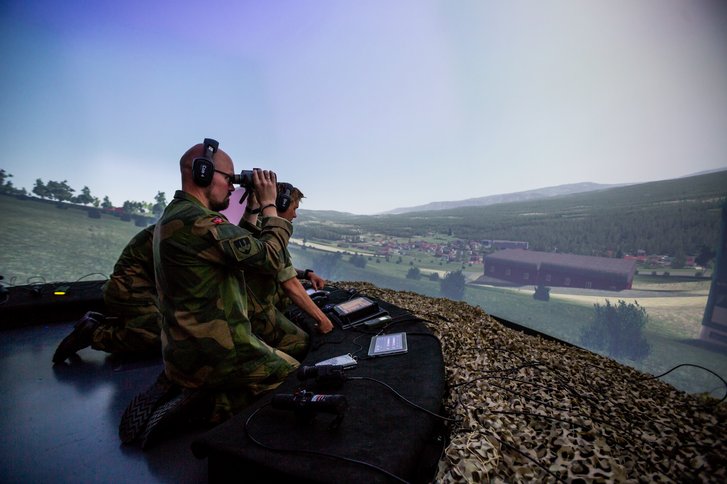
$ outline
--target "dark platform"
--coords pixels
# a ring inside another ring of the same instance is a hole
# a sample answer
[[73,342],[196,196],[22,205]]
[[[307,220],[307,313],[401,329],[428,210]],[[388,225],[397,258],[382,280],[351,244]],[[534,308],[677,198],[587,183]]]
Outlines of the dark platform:
[[[304,381],[313,393],[344,395],[349,405],[338,429],[329,428],[335,416],[321,412],[309,421],[303,420],[293,412],[274,408],[269,405],[274,394],[291,394],[304,383],[293,374],[273,394],[266,395],[248,410],[202,436],[193,443],[195,454],[209,458],[210,481],[223,481],[242,472],[246,481],[258,482],[269,481],[273,478],[303,482],[329,482],[364,483],[408,481],[423,482],[432,480],[443,445],[443,421],[404,402],[389,389],[377,381],[350,379],[339,388],[317,386],[313,380]],[[331,357],[350,353],[360,358],[356,368],[344,372],[350,378],[371,378],[387,384],[407,399],[433,413],[441,414],[445,379],[440,343],[422,323],[406,317],[406,313],[399,308],[380,302],[395,318],[393,324],[385,329],[385,333],[406,332],[409,350],[404,354],[366,359],[370,340],[377,330],[336,330],[314,340],[312,350],[302,363],[307,366]]]

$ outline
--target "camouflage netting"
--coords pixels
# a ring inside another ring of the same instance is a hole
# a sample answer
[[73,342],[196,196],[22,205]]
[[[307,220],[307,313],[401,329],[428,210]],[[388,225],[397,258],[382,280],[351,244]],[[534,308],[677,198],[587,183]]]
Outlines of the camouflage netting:
[[522,481],[569,482],[587,481],[680,482],[686,481],[727,482],[727,447],[723,438],[727,419],[727,406],[707,397],[701,399],[605,357],[590,352],[509,329],[481,310],[466,303],[422,296],[414,293],[382,289],[367,283],[344,282],[337,285],[394,303],[423,319],[441,341],[448,386],[444,401],[447,415],[458,420],[450,426],[449,442],[439,466],[436,482]]

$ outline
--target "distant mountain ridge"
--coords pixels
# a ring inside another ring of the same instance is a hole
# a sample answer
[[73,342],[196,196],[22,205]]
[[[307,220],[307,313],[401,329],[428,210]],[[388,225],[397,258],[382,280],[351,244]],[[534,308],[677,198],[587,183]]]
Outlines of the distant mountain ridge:
[[435,210],[444,210],[462,207],[485,206],[495,204],[534,200],[578,193],[609,189],[628,185],[626,184],[600,184],[588,182],[567,184],[512,193],[492,195],[483,197],[472,198],[458,201],[450,201],[432,202],[418,206],[398,208],[384,212],[380,214],[401,214],[405,213]]

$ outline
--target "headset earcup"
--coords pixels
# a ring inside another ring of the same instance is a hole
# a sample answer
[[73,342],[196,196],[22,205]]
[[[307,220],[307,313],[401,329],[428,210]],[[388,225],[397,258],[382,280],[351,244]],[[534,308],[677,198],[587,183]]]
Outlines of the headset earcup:
[[205,158],[198,158],[194,159],[192,168],[194,181],[198,186],[205,187],[210,185],[214,174],[214,164],[209,160]]
[[290,206],[291,200],[289,193],[289,190],[285,190],[281,193],[279,193],[276,199],[276,208],[278,212],[283,212],[287,211]]

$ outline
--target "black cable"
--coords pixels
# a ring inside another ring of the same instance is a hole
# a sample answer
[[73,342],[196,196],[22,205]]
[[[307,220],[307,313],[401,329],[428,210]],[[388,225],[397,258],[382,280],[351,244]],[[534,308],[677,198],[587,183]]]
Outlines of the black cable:
[[31,276],[26,279],[26,283],[27,285],[31,285],[31,280],[36,278],[42,280],[42,284],[47,284],[47,283],[46,279],[42,276],[38,275],[39,276]]
[[373,469],[386,475],[389,477],[405,484],[410,484],[406,480],[374,464],[338,455],[315,451],[302,449],[288,449],[272,447],[257,440],[251,433],[249,428],[249,424],[259,411],[269,406],[269,402],[258,408],[246,419],[244,428],[247,435],[253,443],[267,450],[275,452],[311,455],[341,460],[345,462],[361,465]]
[[531,461],[536,465],[555,478],[556,480],[565,484],[566,481],[562,479],[542,464],[529,455],[524,452],[513,445],[507,442],[492,434],[492,437],[499,441],[500,443],[513,450],[519,453]]
[[441,346],[441,341],[436,335],[432,333],[420,332],[406,332],[407,336],[424,336],[432,338],[436,340]]
[[[531,401],[554,409],[561,412],[570,412],[572,409],[563,408],[555,406],[555,405],[515,391],[511,389],[498,385],[494,383],[489,383],[495,387]],[[488,377],[490,378],[495,379],[502,378],[497,376]]]
[[361,345],[356,342],[360,337],[364,336],[369,333],[365,333],[357,336],[350,342],[355,345],[359,347],[359,349],[351,353],[350,352],[351,356],[355,358],[355,355],[360,351],[364,350],[364,346]]
[[513,415],[524,416],[529,416],[547,419],[548,420],[552,420],[580,427],[588,427],[588,425],[584,424],[547,415],[540,414],[531,412],[521,411],[492,410],[488,410],[488,412],[495,414]]
[[[481,370],[480,373],[496,373],[500,372],[513,373],[525,368],[540,366],[540,362],[532,362],[527,364],[526,364],[515,367],[503,369],[493,370]],[[491,376],[487,375],[485,376],[479,377],[466,381],[455,384],[449,385],[450,390],[451,389],[471,384],[483,379],[489,378]]]
[[409,405],[430,415],[437,418],[447,421],[454,422],[458,422],[458,419],[443,416],[435,413],[407,399],[392,387],[386,383],[377,379],[369,377],[347,377],[346,380],[366,380],[375,382],[382,385],[394,393],[395,396]]
[[105,274],[98,272],[93,272],[87,274],[80,277],[75,281],[74,281],[70,284],[74,284],[89,276],[94,275],[99,275],[103,276],[104,281],[109,279],[109,277]]
[[646,377],[642,378],[636,381],[641,381],[655,379],[659,378],[666,375],[679,368],[685,366],[689,366],[698,368],[708,372],[715,376],[722,381],[725,387],[726,391],[725,395],[720,400],[713,404],[699,405],[699,407],[708,406],[715,406],[719,404],[727,399],[727,381],[721,376],[715,372],[709,369],[699,365],[686,363],[678,365],[663,373],[659,375]]

